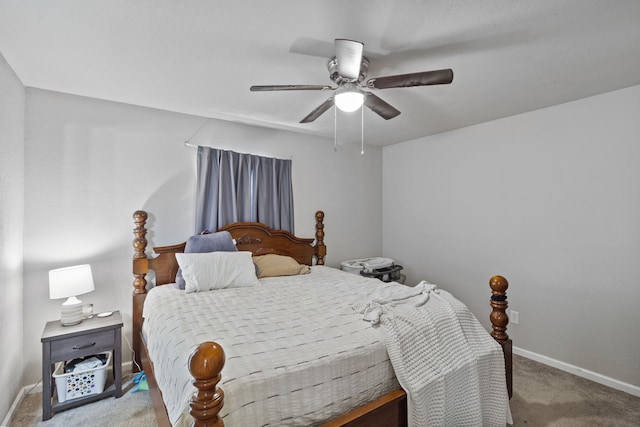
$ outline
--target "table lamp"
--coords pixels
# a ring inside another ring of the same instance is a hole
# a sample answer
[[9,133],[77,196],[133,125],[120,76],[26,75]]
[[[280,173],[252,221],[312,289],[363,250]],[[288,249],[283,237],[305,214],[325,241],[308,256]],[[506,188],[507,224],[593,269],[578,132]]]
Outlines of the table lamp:
[[56,299],[69,298],[62,304],[61,319],[62,326],[68,326],[78,324],[83,320],[82,303],[76,296],[91,292],[95,289],[90,264],[79,265],[51,270],[49,272],[49,289],[50,299]]

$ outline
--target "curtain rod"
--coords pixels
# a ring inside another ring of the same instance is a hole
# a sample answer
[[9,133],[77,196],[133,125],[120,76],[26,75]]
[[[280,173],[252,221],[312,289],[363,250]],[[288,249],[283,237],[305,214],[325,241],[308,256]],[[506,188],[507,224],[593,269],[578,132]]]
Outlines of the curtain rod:
[[[211,119],[212,118],[209,118],[201,125],[191,137],[184,141],[184,146],[187,147],[191,148],[196,149],[200,146],[199,145],[195,145],[190,142],[205,126]],[[293,160],[293,155],[291,155],[289,159],[289,160]]]
[[[187,147],[196,149],[200,146],[198,145],[194,145],[189,143],[189,141],[184,141],[184,146]],[[289,158],[289,160],[293,160],[293,156],[292,154]],[[212,148],[214,147],[204,146],[207,147]],[[276,157],[272,157],[277,159],[279,159]]]
[[197,148],[197,145],[194,145],[190,143],[193,138],[202,130],[211,119],[212,118],[207,118],[204,122],[189,138],[184,141],[185,146],[192,148]]

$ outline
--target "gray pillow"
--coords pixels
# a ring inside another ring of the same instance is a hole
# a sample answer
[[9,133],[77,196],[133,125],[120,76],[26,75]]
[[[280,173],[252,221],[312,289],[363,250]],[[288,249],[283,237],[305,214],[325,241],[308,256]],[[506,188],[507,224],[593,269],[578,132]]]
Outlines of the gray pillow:
[[[229,252],[235,252],[237,249],[233,241],[231,234],[227,231],[221,231],[221,232],[201,234],[192,236],[187,239],[184,253],[204,253],[220,251]],[[179,267],[176,277],[176,282],[180,289],[185,289],[186,283],[182,275],[181,269]]]

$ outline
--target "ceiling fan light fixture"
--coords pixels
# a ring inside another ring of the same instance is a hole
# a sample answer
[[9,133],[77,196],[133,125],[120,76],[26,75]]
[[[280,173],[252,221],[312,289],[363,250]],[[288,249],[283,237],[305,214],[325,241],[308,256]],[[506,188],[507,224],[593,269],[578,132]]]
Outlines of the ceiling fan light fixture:
[[350,89],[345,89],[347,90],[339,91],[334,97],[334,101],[337,107],[341,110],[345,112],[353,112],[359,109],[363,105],[364,101],[364,95],[362,91]]
[[294,84],[284,85],[263,85],[250,87],[251,92],[276,91],[335,91],[321,104],[302,119],[299,123],[310,123],[332,108],[336,115],[338,109],[348,113],[366,107],[382,118],[388,120],[398,116],[401,112],[374,94],[371,90],[450,84],[453,80],[453,69],[447,69],[416,72],[412,73],[371,78],[364,83],[368,74],[369,60],[363,53],[364,43],[347,39],[334,39],[335,56],[330,59],[327,64],[330,79],[335,83],[336,87],[323,85]]

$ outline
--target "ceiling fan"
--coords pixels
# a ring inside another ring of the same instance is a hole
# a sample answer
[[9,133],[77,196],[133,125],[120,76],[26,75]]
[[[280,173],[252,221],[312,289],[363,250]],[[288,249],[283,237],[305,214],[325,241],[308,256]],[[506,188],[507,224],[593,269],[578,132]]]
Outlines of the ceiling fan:
[[354,111],[364,105],[383,118],[388,120],[399,115],[401,112],[371,92],[362,89],[381,89],[420,86],[446,84],[450,84],[453,79],[453,71],[449,69],[436,70],[374,78],[370,78],[363,84],[367,75],[369,64],[369,59],[363,55],[364,44],[360,42],[346,39],[335,39],[334,44],[336,56],[330,59],[327,66],[330,74],[330,79],[336,83],[337,87],[325,85],[269,85],[251,86],[249,91],[282,91],[305,90],[336,91],[329,98],[300,121],[300,123],[309,123],[314,121],[335,104],[340,109],[347,112]]

